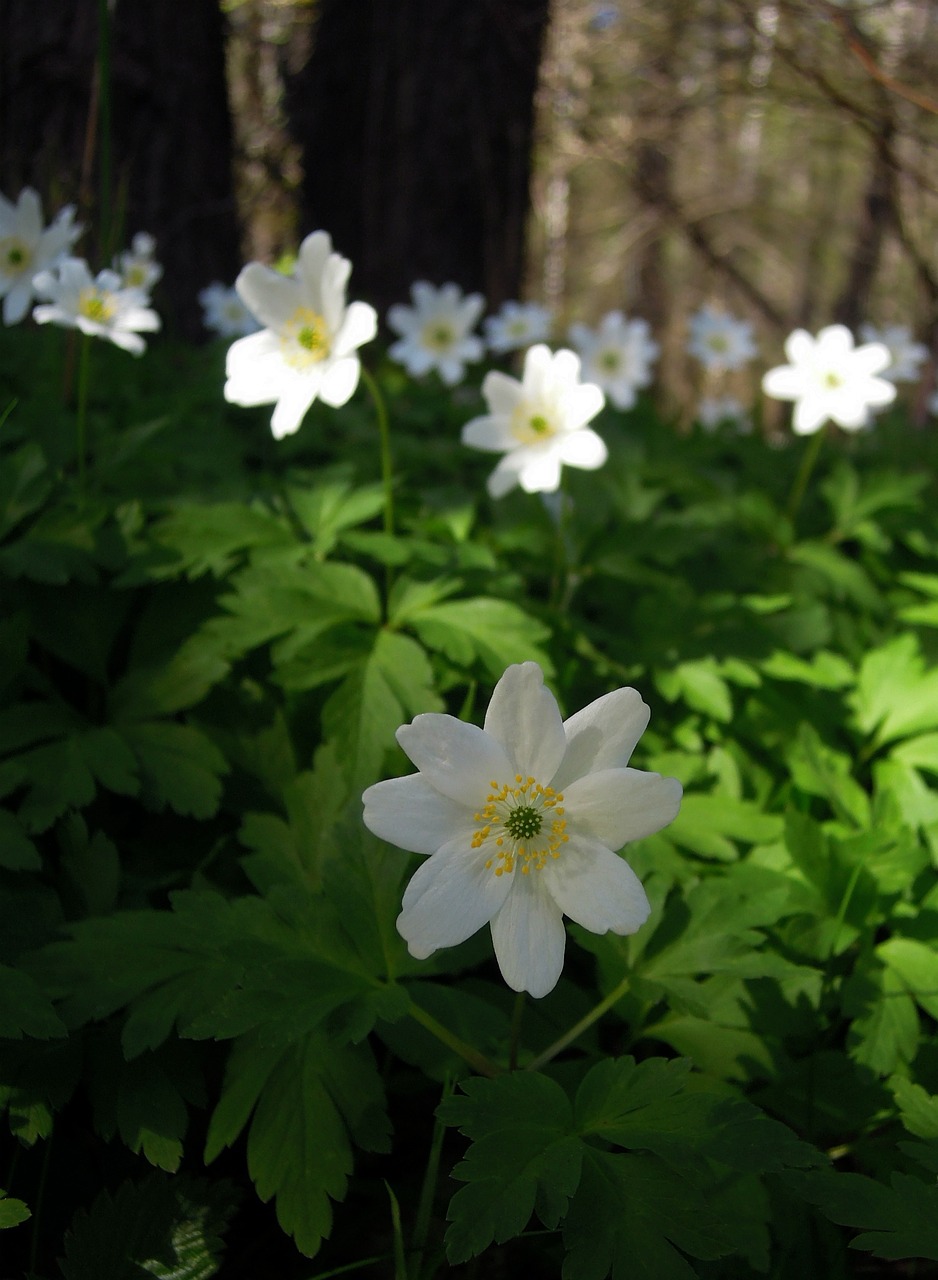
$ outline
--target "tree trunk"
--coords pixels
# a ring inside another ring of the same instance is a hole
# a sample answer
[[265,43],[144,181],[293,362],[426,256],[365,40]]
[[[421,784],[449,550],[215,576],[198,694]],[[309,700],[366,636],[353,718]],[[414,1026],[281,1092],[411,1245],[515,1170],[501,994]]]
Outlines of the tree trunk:
[[[77,248],[97,270],[140,229],[156,237],[157,256],[166,269],[155,300],[169,327],[192,336],[201,330],[198,289],[213,279],[232,280],[239,264],[238,233],[231,169],[231,139],[224,71],[224,23],[217,0],[117,0],[112,17],[109,89],[104,75],[98,97],[99,4],[94,0],[4,0],[0,13],[0,191],[14,199],[24,184],[39,188],[49,214],[69,200],[80,200],[80,216],[88,230]],[[110,143],[96,129],[89,148],[89,120],[101,100],[110,110]],[[102,162],[110,174],[111,220],[100,205]]]
[[338,249],[353,259],[355,292],[383,308],[406,297],[411,282],[423,278],[437,285],[451,279],[464,288],[484,292],[491,306],[520,295],[525,226],[528,209],[534,102],[541,50],[548,17],[548,0],[357,0],[322,0],[312,56],[290,87],[289,106],[292,127],[302,146],[305,176],[302,194],[306,229],[328,229]]

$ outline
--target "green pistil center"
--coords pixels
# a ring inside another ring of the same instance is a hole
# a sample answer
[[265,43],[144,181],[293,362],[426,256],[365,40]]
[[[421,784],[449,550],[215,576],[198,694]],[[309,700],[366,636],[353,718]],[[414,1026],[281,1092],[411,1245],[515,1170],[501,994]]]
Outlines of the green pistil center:
[[0,240],[0,262],[12,273],[20,272],[31,262],[32,255],[28,247],[19,237],[14,236]]
[[536,414],[529,419],[529,427],[536,435],[544,435],[550,433],[550,424],[546,418],[540,414]]
[[540,833],[543,823],[542,814],[532,807],[526,806],[518,806],[509,813],[504,822],[505,829],[514,840],[529,840]]
[[599,364],[604,371],[611,373],[618,371],[620,364],[620,357],[618,352],[612,351],[605,351],[600,355]]
[[840,374],[834,371],[828,371],[823,376],[823,384],[826,389],[835,390],[843,386],[844,380]]
[[716,353],[724,353],[728,351],[729,344],[726,336],[718,333],[710,335],[709,342],[710,349]]
[[427,325],[423,332],[423,340],[426,347],[431,350],[440,353],[449,351],[455,342],[455,334],[451,326],[443,322],[434,322]]
[[288,320],[282,332],[281,338],[284,357],[291,366],[300,369],[307,369],[328,357],[330,350],[330,337],[328,327],[324,317],[309,307],[299,307]]
[[106,292],[100,293],[95,289],[85,289],[80,296],[78,309],[79,314],[96,324],[106,325],[114,316],[116,309],[112,296]]

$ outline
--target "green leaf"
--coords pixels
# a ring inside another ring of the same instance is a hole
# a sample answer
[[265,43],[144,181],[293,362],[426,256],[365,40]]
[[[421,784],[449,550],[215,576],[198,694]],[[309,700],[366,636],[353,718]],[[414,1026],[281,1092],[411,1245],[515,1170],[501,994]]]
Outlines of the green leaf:
[[409,623],[428,649],[440,651],[459,666],[467,667],[477,660],[483,663],[492,677],[499,679],[508,665],[529,660],[538,661],[548,678],[553,674],[553,666],[543,646],[550,636],[548,628],[517,606],[507,601],[488,597],[475,597],[467,599],[433,604],[420,611],[410,610]]
[[690,792],[684,795],[679,813],[668,829],[668,838],[678,845],[706,857],[716,858],[722,861],[735,861],[739,851],[731,841],[738,840],[747,844],[772,843],[778,839],[783,828],[780,815],[767,813],[756,802],[733,798],[724,794],[703,794]]
[[343,1201],[353,1166],[351,1139],[367,1150],[387,1150],[388,1131],[381,1082],[367,1046],[343,1047],[317,1033],[286,1049],[273,1049],[251,1036],[237,1042],[229,1060],[223,1092],[208,1129],[205,1158],[210,1163],[223,1148],[231,1144],[251,1118],[247,1144],[248,1170],[262,1201],[275,1199],[278,1222],[306,1256],[313,1256],[332,1229],[331,1201]]
[[849,1050],[854,1060],[881,1075],[890,1075],[911,1063],[917,1051],[920,1037],[920,1024],[912,997],[903,978],[888,965],[874,961],[856,969],[844,986],[844,1011],[853,1018],[848,1038]]
[[166,721],[150,721],[125,725],[122,734],[137,758],[145,803],[157,809],[168,807],[177,813],[198,818],[209,818],[217,811],[222,791],[221,776],[229,771],[226,759],[206,735],[193,726]]
[[909,938],[895,936],[876,947],[876,954],[897,975],[905,988],[918,1005],[933,1017],[938,1017],[938,953],[934,946]]
[[258,507],[249,507],[241,503],[218,503],[207,505],[180,506],[154,529],[156,543],[175,553],[176,558],[158,576],[178,576],[181,572],[191,579],[207,574],[223,578],[242,553],[249,548],[288,546],[293,545],[293,537],[283,521]]
[[225,1181],[213,1184],[189,1178],[170,1179],[155,1173],[140,1183],[124,1182],[113,1196],[104,1191],[98,1196],[89,1210],[78,1212],[65,1239],[65,1255],[59,1263],[65,1280],[143,1280],[147,1277],[157,1277],[161,1280],[208,1280],[221,1266],[222,1236],[233,1207],[232,1189]]
[[902,1076],[895,1076],[888,1082],[899,1108],[903,1125],[910,1133],[927,1140],[938,1140],[938,1098],[931,1095],[923,1088]]
[[798,727],[796,737],[789,742],[785,751],[786,760],[796,786],[807,794],[825,799],[838,816],[862,829],[868,829],[871,824],[869,796],[855,779],[856,766],[854,758],[836,750],[825,743],[812,725],[802,722]]
[[31,1215],[31,1211],[25,1203],[18,1199],[8,1197],[6,1192],[0,1188],[0,1229],[12,1228],[27,1220]]
[[681,662],[668,671],[658,671],[654,679],[662,695],[672,702],[682,697],[688,706],[723,723],[729,723],[733,715],[733,705],[729,685],[720,673],[718,665],[712,658]]
[[66,1028],[55,1012],[49,999],[35,981],[28,974],[5,965],[0,965],[0,1036],[17,1039],[25,1035],[40,1039],[60,1037],[66,1035]]
[[938,669],[926,670],[918,639],[911,633],[900,635],[867,654],[861,665],[856,693],[852,701],[858,726],[867,734],[873,735],[876,743],[881,744],[938,727]]
[[444,1124],[455,1125],[473,1141],[465,1159],[454,1168],[453,1177],[468,1184],[452,1198],[448,1213],[451,1223],[446,1236],[447,1258],[453,1264],[477,1255],[493,1242],[501,1243],[523,1232],[534,1211],[544,1225],[553,1230],[564,1215],[580,1176],[582,1146],[574,1131],[572,1106],[561,1088],[546,1076],[518,1072],[491,1080],[476,1078],[462,1082],[463,1094],[447,1097],[437,1111]]
[[41,860],[35,846],[25,833],[23,828],[14,815],[5,810],[0,810],[0,867],[13,871],[38,871],[41,867]]
[[626,1155],[590,1150],[584,1158],[581,1181],[562,1229],[568,1253],[564,1267],[565,1280],[662,1280],[694,1280],[696,1274],[684,1255],[713,1261],[734,1251],[735,1243],[731,1225],[718,1219],[701,1191],[652,1156]]
[[893,1172],[890,1187],[859,1174],[817,1171],[800,1177],[793,1184],[832,1221],[839,1224],[864,1230],[850,1241],[851,1248],[867,1250],[875,1257],[887,1259],[916,1258],[938,1260],[938,1186],[933,1179],[926,1184],[916,1177]]

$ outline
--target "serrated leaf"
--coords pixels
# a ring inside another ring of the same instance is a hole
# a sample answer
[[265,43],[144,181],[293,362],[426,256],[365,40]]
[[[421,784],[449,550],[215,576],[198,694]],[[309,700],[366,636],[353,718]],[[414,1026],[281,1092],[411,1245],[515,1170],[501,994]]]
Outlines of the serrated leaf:
[[237,1043],[229,1060],[224,1089],[209,1128],[205,1157],[208,1162],[233,1141],[251,1116],[247,1147],[249,1173],[263,1202],[275,1198],[278,1221],[304,1255],[313,1256],[332,1227],[332,1202],[344,1199],[353,1165],[350,1131],[358,1144],[370,1150],[386,1149],[387,1131],[381,1083],[367,1046],[341,1047],[317,1033],[298,1044],[274,1052],[250,1037]]
[[478,658],[494,678],[499,679],[508,665],[529,660],[537,661],[549,678],[553,673],[553,666],[543,646],[549,637],[549,630],[516,605],[506,601],[489,597],[476,597],[433,604],[419,611],[411,610],[408,621],[428,649],[440,651],[459,666],[469,666]]
[[31,1210],[23,1201],[8,1196],[4,1190],[0,1189],[0,1229],[6,1229],[14,1227],[27,1220],[31,1215]]
[[191,579],[207,574],[223,577],[235,562],[239,553],[254,547],[290,546],[294,538],[283,521],[258,507],[249,507],[240,502],[179,507],[163,520],[153,532],[157,543],[175,553],[176,558],[159,576],[178,576],[181,572]]
[[896,936],[877,946],[875,954],[897,974],[905,988],[918,1005],[933,1017],[938,1017],[938,953],[933,946],[911,938]]
[[125,725],[123,735],[136,757],[139,768],[144,800],[155,808],[169,807],[177,813],[198,818],[210,818],[217,810],[221,795],[221,776],[228,772],[229,767],[224,756],[205,734],[193,726],[167,721],[150,721]]
[[13,871],[35,871],[41,868],[41,860],[37,850],[14,815],[5,810],[0,810],[0,867]]
[[453,1169],[453,1177],[468,1184],[452,1198],[447,1216],[451,1223],[446,1236],[447,1257],[452,1264],[476,1256],[494,1241],[500,1243],[522,1233],[534,1211],[547,1228],[556,1228],[579,1181],[582,1146],[574,1131],[572,1106],[562,1089],[547,1077],[518,1072],[491,1080],[477,1078],[462,1082],[463,1093],[446,1098],[436,1113],[445,1124],[458,1126],[473,1142],[465,1158]]
[[938,1260],[938,1186],[933,1179],[926,1183],[910,1175],[893,1172],[890,1187],[860,1174],[848,1173],[815,1172],[798,1179],[793,1185],[835,1223],[864,1230],[850,1241],[851,1248],[867,1250],[875,1257],[888,1259],[919,1258]]
[[857,721],[863,732],[875,736],[875,741],[880,744],[938,727],[938,669],[927,670],[918,640],[911,634],[902,634],[868,653],[861,664],[856,692],[852,700]]
[[734,1236],[729,1224],[719,1220],[700,1191],[653,1156],[625,1155],[590,1150],[583,1162],[582,1178],[562,1228],[568,1252],[564,1267],[565,1280],[660,1280],[695,1280],[696,1274],[684,1255],[713,1261],[734,1251]]
[[66,1028],[54,1010],[49,999],[35,981],[28,974],[5,965],[0,965],[0,1036],[17,1039],[25,1035],[40,1039],[60,1037],[66,1035]]
[[656,673],[656,682],[663,696],[672,702],[682,697],[687,705],[723,723],[727,723],[732,719],[733,709],[731,692],[714,659],[707,658],[679,663],[669,670]]
[[904,981],[896,971],[882,963],[874,963],[854,971],[844,986],[844,1010],[853,1018],[848,1039],[849,1051],[854,1060],[881,1075],[889,1075],[912,1062],[919,1044],[920,1024],[913,1000]]

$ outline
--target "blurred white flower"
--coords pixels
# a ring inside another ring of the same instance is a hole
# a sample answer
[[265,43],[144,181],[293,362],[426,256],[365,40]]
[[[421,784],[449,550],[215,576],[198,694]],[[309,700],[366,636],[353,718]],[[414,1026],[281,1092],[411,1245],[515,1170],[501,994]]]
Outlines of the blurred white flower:
[[738,370],[758,353],[752,334],[752,325],[747,321],[737,319],[708,305],[704,305],[690,318],[689,325],[690,332],[687,350],[700,361],[707,370],[716,373]]
[[491,352],[500,354],[523,349],[548,339],[552,320],[550,311],[545,307],[535,303],[523,303],[515,301],[506,301],[497,315],[486,317],[483,323],[488,347]]
[[651,338],[647,322],[640,319],[628,321],[620,310],[606,314],[595,331],[581,323],[574,323],[569,330],[569,340],[583,360],[583,377],[601,387],[615,407],[621,410],[631,408],[637,400],[637,390],[651,384],[651,366],[660,353],[659,345]]
[[276,403],[270,426],[275,439],[297,431],[308,408],[318,398],[334,408],[346,404],[358,384],[361,368],[356,349],[376,336],[377,318],[373,307],[360,301],[346,304],[345,295],[352,264],[332,249],[330,236],[322,230],[306,236],[300,248],[294,277],[285,276],[257,262],[244,266],[235,285],[244,304],[266,328],[234,341],[227,354],[225,399],[242,406]]
[[33,285],[38,296],[49,301],[34,307],[33,316],[38,323],[52,323],[65,327],[76,328],[88,335],[102,338],[135,355],[142,355],[146,345],[139,333],[157,331],[161,326],[160,317],[149,306],[149,297],[144,290],[125,287],[120,276],[112,270],[103,270],[93,278],[86,260],[69,257],[61,261],[54,271],[44,271],[35,276]]
[[706,432],[713,433],[719,425],[726,423],[733,425],[740,434],[749,434],[752,430],[752,424],[744,405],[734,396],[718,396],[716,397],[704,397],[700,400],[696,413],[696,420]]
[[388,349],[390,357],[405,366],[412,376],[421,376],[435,368],[446,385],[454,386],[465,376],[465,363],[482,360],[484,353],[483,342],[479,336],[471,332],[478,321],[485,304],[481,294],[464,295],[456,284],[448,283],[439,288],[420,280],[410,287],[414,306],[396,304],[390,308],[387,317],[388,326],[401,337]]
[[634,934],[651,910],[640,880],[615,850],[665,827],[678,813],[683,788],[676,779],[627,767],[629,759],[649,720],[649,709],[635,689],[624,687],[604,695],[565,721],[535,662],[509,666],[494,689],[482,729],[445,714],[423,714],[398,730],[396,738],[419,772],[379,783],[364,791],[364,823],[376,836],[409,851],[429,856],[406,886],[397,926],[412,955],[423,960],[438,949],[457,945],[489,923],[497,962],[507,985],[540,998],[552,990],[561,975],[565,946],[564,914],[592,933]]
[[131,249],[117,256],[115,266],[121,276],[125,286],[149,292],[163,275],[163,266],[154,259],[155,239],[146,232],[139,232],[133,237]]
[[234,286],[226,286],[219,282],[212,282],[199,292],[198,299],[203,309],[203,322],[206,328],[222,337],[241,337],[258,331],[262,327],[245,305]]
[[471,447],[505,454],[488,480],[487,488],[492,497],[501,497],[519,484],[526,493],[557,491],[563,464],[591,470],[600,467],[606,461],[607,449],[601,438],[586,424],[603,408],[604,398],[599,386],[580,382],[580,359],[571,351],[563,350],[553,353],[541,343],[529,349],[525,357],[522,382],[495,369],[487,374],[481,387],[490,412],[469,421],[462,430],[462,442]]
[[870,343],[855,347],[852,332],[841,324],[822,328],[816,337],[799,328],[786,339],[785,351],[790,364],[771,369],[763,377],[762,388],[770,397],[794,402],[793,431],[802,435],[815,433],[829,418],[847,431],[857,431],[869,425],[871,410],[883,407],[895,398],[896,387],[881,376],[891,360],[888,348],[880,343]]
[[28,187],[21,190],[16,206],[0,194],[0,296],[3,300],[3,321],[8,325],[18,323],[27,313],[35,295],[33,279],[36,274],[56,264],[68,251],[81,234],[83,227],[73,224],[74,206],[65,206],[48,228],[44,228],[41,201],[36,191]]
[[879,328],[869,324],[862,324],[860,328],[860,335],[865,342],[879,343],[884,345],[889,349],[891,363],[882,373],[883,378],[893,383],[908,382],[917,382],[921,372],[921,366],[928,357],[928,349],[925,345],[914,341],[908,326],[900,325],[892,325]]

